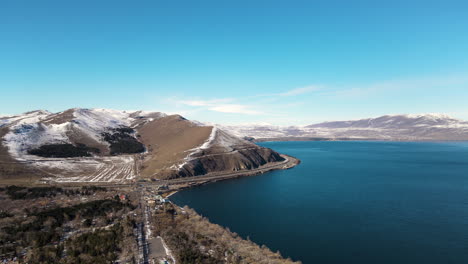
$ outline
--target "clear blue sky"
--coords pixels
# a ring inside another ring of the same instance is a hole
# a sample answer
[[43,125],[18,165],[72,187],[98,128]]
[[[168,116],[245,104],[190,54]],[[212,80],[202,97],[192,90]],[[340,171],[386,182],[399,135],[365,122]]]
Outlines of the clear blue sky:
[[59,111],[74,107],[156,110],[182,114],[192,119],[222,123],[266,122],[276,124],[305,124],[328,120],[352,119],[395,113],[417,113],[438,112],[451,114],[459,118],[468,119],[468,1],[401,1],[351,0],[297,1],[214,0],[164,1],[97,1],[1,0],[0,5],[0,114],[12,114],[37,109]]

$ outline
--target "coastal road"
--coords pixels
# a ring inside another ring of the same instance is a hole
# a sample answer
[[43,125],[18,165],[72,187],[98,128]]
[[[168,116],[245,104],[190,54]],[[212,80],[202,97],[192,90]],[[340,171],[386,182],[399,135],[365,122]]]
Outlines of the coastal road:
[[265,173],[273,170],[284,169],[288,169],[293,167],[299,164],[301,162],[297,159],[286,155],[280,155],[286,160],[279,162],[275,162],[269,163],[254,169],[236,171],[232,172],[210,173],[202,176],[195,176],[169,180],[161,180],[153,182],[145,182],[145,185],[168,185],[188,183],[192,183],[210,181],[215,181],[244,176],[248,176],[253,175]]

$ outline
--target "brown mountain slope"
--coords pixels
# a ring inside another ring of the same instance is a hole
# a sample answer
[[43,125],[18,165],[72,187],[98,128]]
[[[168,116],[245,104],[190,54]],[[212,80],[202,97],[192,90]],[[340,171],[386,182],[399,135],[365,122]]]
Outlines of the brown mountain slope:
[[35,111],[16,116],[0,118],[2,144],[0,148],[0,174],[15,177],[30,174],[38,175],[48,181],[59,182],[130,182],[140,178],[163,179],[202,175],[213,172],[229,172],[256,168],[267,163],[284,160],[279,154],[269,149],[261,147],[232,135],[215,127],[202,125],[188,120],[178,115],[168,116],[162,113],[138,111],[132,112],[103,109],[83,109],[75,108],[58,113],[52,113],[45,111]]
[[140,174],[143,177],[147,177],[163,179],[202,175],[212,172],[233,171],[256,168],[269,162],[280,161],[284,159],[277,153],[269,149],[261,147],[249,142],[233,136],[223,131],[210,126],[200,126],[177,115],[162,118],[148,123],[137,129],[140,136],[140,140],[147,146],[148,152],[144,160]]
[[175,175],[176,171],[170,168],[188,155],[187,151],[203,144],[207,139],[211,133],[212,127],[205,127],[197,126],[193,123],[177,115],[172,115],[149,122],[137,129],[141,141],[146,147],[148,152],[143,163],[140,174],[144,177],[166,178]]
[[[2,145],[0,140],[0,178],[2,183],[9,184],[24,183],[28,183],[32,180],[37,180],[45,176],[42,172],[33,169],[29,167],[25,164],[17,161],[9,154],[8,149],[3,143]],[[0,139],[9,132],[8,128],[0,128]]]

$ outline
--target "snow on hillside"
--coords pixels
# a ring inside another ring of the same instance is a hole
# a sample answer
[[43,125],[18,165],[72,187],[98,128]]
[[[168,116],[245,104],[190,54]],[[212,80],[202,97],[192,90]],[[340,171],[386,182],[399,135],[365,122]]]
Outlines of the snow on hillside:
[[194,152],[198,152],[202,150],[206,149],[211,146],[216,137],[218,129],[215,125],[212,129],[212,130],[208,139],[200,146],[194,149]]
[[[52,113],[40,110],[13,116],[5,116],[0,118],[0,129],[4,134],[2,144],[7,146],[9,154],[14,158],[50,175],[49,180],[54,181],[74,181],[78,182],[87,181],[125,181],[135,178],[138,174],[138,165],[141,160],[137,154],[110,156],[106,154],[95,155],[91,157],[69,158],[45,158],[27,154],[29,150],[48,144],[81,143],[83,139],[105,147],[110,145],[103,139],[103,132],[108,132],[120,127],[137,128],[145,123],[166,116],[164,113],[139,111],[123,111],[104,109],[81,109],[77,108],[58,113]],[[247,124],[236,126],[214,125],[208,138],[199,146],[187,151],[184,159],[170,168],[179,171],[189,162],[201,155],[210,155],[214,153],[235,153],[240,145],[244,148],[249,148],[251,143],[238,137],[251,137],[264,139],[285,138],[375,139],[386,140],[468,140],[468,122],[462,121],[443,114],[425,114],[421,115],[391,115],[357,120],[328,122],[306,126],[274,126],[266,123],[256,124]],[[203,126],[210,125],[196,122],[191,122],[196,126]]]
[[447,115],[441,114],[413,114],[409,115],[387,115],[375,118],[362,119],[358,120],[326,122],[307,126],[309,128],[348,128],[352,127],[367,128],[388,128],[401,129],[419,127],[445,126],[449,127],[454,124],[464,124],[462,120],[455,119]]
[[387,115],[375,118],[371,118],[347,121],[339,121],[327,122],[305,126],[286,126],[256,125],[246,126],[242,125],[238,126],[222,126],[223,128],[240,137],[249,137],[266,139],[279,138],[332,138],[369,139],[396,140],[468,140],[468,122],[456,119],[444,114],[412,114],[408,115]]
[[2,127],[12,125],[18,125],[36,123],[42,120],[52,113],[43,110],[39,110],[39,111],[28,112],[21,115],[13,116],[4,116],[0,118],[0,127]]
[[27,158],[27,150],[33,149],[45,144],[72,143],[68,135],[75,129],[80,131],[85,135],[104,145],[109,144],[102,139],[102,133],[122,126],[129,127],[145,118],[145,114],[154,116],[145,121],[151,121],[157,116],[161,117],[165,115],[148,112],[144,113],[141,111],[137,113],[132,112],[104,109],[72,109],[60,113],[54,114],[44,111],[36,111],[13,117],[2,119],[2,126],[8,127],[10,132],[4,136],[5,144],[9,149],[11,155],[18,159],[22,159]]
[[[183,168],[187,163],[193,159],[193,156],[199,153],[203,150],[209,148],[213,143],[216,138],[216,136],[218,132],[218,128],[215,126],[213,126],[210,135],[206,141],[201,145],[187,151],[188,153],[184,159],[179,163],[171,166],[170,169],[177,170],[177,171]],[[199,126],[202,124],[198,123],[194,123],[194,124]]]
[[124,111],[111,110],[103,109],[77,109],[73,113],[74,117],[72,121],[74,127],[79,129],[85,134],[89,136],[95,140],[104,144],[108,144],[102,140],[101,133],[108,131],[109,129],[116,128],[124,126],[129,127],[135,119],[130,118],[130,114]]
[[4,141],[9,150],[10,154],[15,158],[19,160],[23,160],[27,159],[26,156],[28,150],[36,148],[42,145],[48,144],[71,143],[66,135],[67,128],[69,124],[54,125],[46,126],[40,123],[32,123],[30,124],[22,124],[13,126],[13,130],[4,136]]
[[102,131],[102,129],[107,127],[112,128],[118,127],[123,125],[126,126],[130,126],[133,120],[130,116],[130,114],[124,111],[111,110],[105,109],[76,109],[74,112],[74,122],[80,126],[85,127],[91,131]]
[[170,168],[174,170],[179,170],[183,168],[188,162],[196,158],[196,156],[204,150],[214,147],[220,150],[224,153],[228,153],[234,151],[236,146],[244,145],[242,146],[253,144],[230,133],[216,125],[213,125],[213,127],[209,137],[204,143],[197,147],[189,150],[187,156],[179,163],[171,166]]
[[52,113],[45,111],[39,111],[29,112],[21,115],[4,117],[0,118],[0,128],[7,128],[8,133],[3,138],[3,143],[8,149],[9,154],[17,160],[29,164],[39,170],[46,171],[51,176],[48,180],[59,181],[123,181],[135,178],[137,174],[137,160],[135,155],[124,155],[105,157],[55,158],[44,158],[27,154],[29,150],[34,149],[44,145],[51,144],[76,143],[69,136],[76,135],[76,131],[80,131],[80,137],[88,137],[105,145],[109,144],[103,140],[102,133],[114,128],[125,127],[132,127],[164,116],[166,114],[140,111],[132,112],[103,109],[71,109],[60,113]]
[[40,170],[46,170],[50,177],[42,179],[46,181],[59,182],[125,182],[136,178],[138,174],[137,159],[131,155],[123,155],[123,156],[91,158],[69,159],[43,159],[37,160],[31,163],[32,166]]

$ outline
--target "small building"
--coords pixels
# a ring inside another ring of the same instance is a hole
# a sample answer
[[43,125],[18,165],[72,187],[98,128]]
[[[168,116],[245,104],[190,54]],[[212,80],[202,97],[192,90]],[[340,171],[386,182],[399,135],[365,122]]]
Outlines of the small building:
[[119,196],[120,200],[123,201],[127,200],[127,196],[123,194],[122,194],[120,195]]

